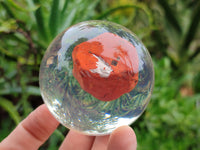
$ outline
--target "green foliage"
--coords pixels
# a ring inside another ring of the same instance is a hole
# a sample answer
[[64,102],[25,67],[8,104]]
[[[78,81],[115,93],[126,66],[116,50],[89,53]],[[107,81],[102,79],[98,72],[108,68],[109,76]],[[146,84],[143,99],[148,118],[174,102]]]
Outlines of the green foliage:
[[15,107],[9,100],[1,98],[0,105],[0,106],[6,110],[9,114],[12,119],[13,117],[13,119],[17,125],[19,123],[21,119],[20,120],[20,116]]
[[[165,34],[166,39],[168,44],[168,47],[166,52],[170,59],[171,59],[174,66],[177,69],[182,73],[185,71],[185,67],[184,67],[187,63],[191,67],[198,64],[192,62],[194,61],[192,60],[198,59],[197,57],[200,51],[199,50],[199,34],[200,36],[199,27],[200,18],[199,20],[200,8],[200,1],[195,1],[191,2],[186,0],[187,1],[173,1],[169,2],[161,0],[157,0],[158,4],[153,4],[160,8],[156,10],[158,11],[160,15],[161,19],[160,20],[165,24],[160,24],[159,28],[163,28],[162,29]],[[195,71],[199,71],[199,68],[198,70]],[[162,36],[164,35],[159,35]],[[158,40],[160,39],[155,39]]]
[[[200,132],[199,128],[200,124],[200,117],[199,119],[200,111],[199,107],[197,104],[200,98],[200,94],[197,94],[191,97],[190,96],[186,97],[181,96],[179,91],[177,90],[182,81],[178,80],[173,77],[173,71],[170,67],[170,60],[167,58],[162,59],[162,60],[154,62],[155,72],[155,86],[153,95],[151,100],[143,116],[142,115],[143,121],[139,122],[139,125],[135,127],[133,123],[133,128],[135,129],[138,140],[138,149],[158,149],[162,150],[169,149],[173,149],[176,147],[177,150],[182,150],[193,149],[195,150],[200,148],[200,145],[198,140],[200,136]],[[160,71],[164,69],[166,71]]]
[[[145,0],[118,0],[114,1],[98,0],[90,1],[92,0],[48,0],[44,1],[40,0],[0,0],[0,108],[0,140],[7,136],[12,129],[35,108],[42,103],[38,81],[38,75],[40,63],[45,50],[54,37],[68,27],[81,21],[97,19],[109,20],[125,26],[133,31],[139,36],[150,51],[154,59],[155,77],[155,86],[152,98],[144,114],[132,126],[137,134],[138,144],[138,149],[157,149],[164,150],[168,149],[193,150],[200,149],[200,145],[198,139],[200,139],[200,117],[200,93],[200,82],[198,82],[200,78],[200,54],[199,56],[200,48],[200,32],[199,27],[200,1],[196,0],[175,1],[173,0],[168,1],[160,0],[153,1]],[[40,149],[57,149],[64,138],[64,134],[68,131],[63,127],[59,127],[50,138]],[[192,94],[185,94],[181,90],[184,85],[187,91],[192,88]]]

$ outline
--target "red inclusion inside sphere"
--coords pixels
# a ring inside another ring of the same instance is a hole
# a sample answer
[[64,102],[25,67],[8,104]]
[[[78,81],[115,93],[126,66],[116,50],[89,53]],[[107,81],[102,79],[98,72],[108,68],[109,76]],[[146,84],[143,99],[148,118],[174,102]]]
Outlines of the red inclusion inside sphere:
[[108,32],[101,34],[96,37],[85,42],[81,43],[75,47],[72,53],[73,63],[73,74],[76,79],[79,83],[82,89],[89,93],[98,99],[102,101],[110,101],[114,100],[118,98],[124,94],[130,92],[137,85],[138,79],[138,71],[139,61],[137,52],[135,47],[128,40],[124,39],[117,35],[112,33]]

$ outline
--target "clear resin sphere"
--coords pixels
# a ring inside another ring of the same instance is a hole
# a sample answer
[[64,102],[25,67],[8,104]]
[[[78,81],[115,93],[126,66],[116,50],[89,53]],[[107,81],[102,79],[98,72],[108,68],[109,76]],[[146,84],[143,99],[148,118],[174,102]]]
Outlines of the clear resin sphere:
[[131,31],[120,25],[105,21],[87,21],[75,25],[67,29],[55,38],[48,48],[43,58],[40,69],[40,87],[42,96],[45,103],[50,111],[58,121],[69,129],[73,129],[85,134],[92,135],[105,135],[110,133],[119,126],[125,125],[129,125],[135,121],[144,111],[150,99],[154,83],[154,73],[152,61],[148,51],[142,43]]

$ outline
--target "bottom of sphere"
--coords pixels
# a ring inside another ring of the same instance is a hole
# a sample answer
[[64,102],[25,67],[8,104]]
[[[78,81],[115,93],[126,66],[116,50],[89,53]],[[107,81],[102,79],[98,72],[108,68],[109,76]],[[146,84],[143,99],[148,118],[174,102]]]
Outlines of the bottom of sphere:
[[54,103],[54,105],[47,105],[48,108],[53,115],[61,124],[69,129],[71,129],[83,134],[93,136],[100,136],[107,135],[111,133],[116,129],[121,126],[133,124],[131,123],[135,122],[142,113],[138,114],[139,115],[132,117],[134,116],[125,117],[115,116],[115,117],[111,115],[106,113],[107,114],[102,113],[103,119],[99,120],[94,116],[91,120],[91,118],[87,118],[87,114],[79,114],[79,110],[73,113],[69,113],[66,111],[68,110],[61,107],[60,107]]

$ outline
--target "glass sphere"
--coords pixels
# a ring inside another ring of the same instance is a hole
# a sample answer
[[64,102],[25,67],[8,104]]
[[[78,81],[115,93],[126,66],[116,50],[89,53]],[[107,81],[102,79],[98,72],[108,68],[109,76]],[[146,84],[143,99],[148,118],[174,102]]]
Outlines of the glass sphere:
[[54,39],[48,48],[41,63],[40,72],[40,79],[39,77],[41,93],[44,101],[50,111],[57,120],[66,127],[88,135],[105,135],[110,133],[119,126],[132,124],[144,111],[150,99],[154,83],[154,73],[152,61],[148,51],[139,39],[131,31],[120,25],[106,21],[85,21],[68,28]]

